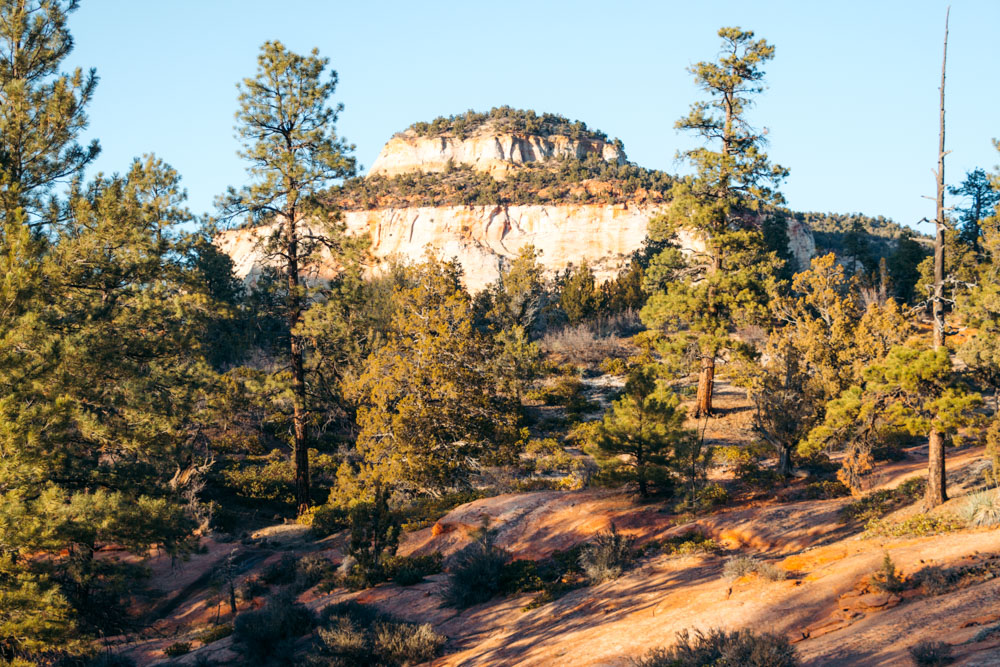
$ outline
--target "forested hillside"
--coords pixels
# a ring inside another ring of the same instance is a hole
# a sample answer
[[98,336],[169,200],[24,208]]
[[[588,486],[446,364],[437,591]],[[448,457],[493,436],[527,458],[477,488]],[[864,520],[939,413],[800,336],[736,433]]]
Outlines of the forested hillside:
[[[189,211],[181,174],[154,155],[142,155],[109,176],[91,169],[102,147],[87,133],[89,108],[100,91],[96,72],[69,68],[75,0],[0,0],[0,665],[374,665],[459,664],[706,665],[891,664],[981,658],[1000,648],[1000,620],[986,601],[998,598],[1000,425],[996,415],[1000,377],[1000,176],[972,171],[952,191],[957,207],[947,211],[940,181],[936,244],[882,217],[789,212],[781,191],[792,165],[777,165],[748,112],[762,93],[775,46],[746,29],[723,27],[702,51],[722,54],[689,67],[699,95],[676,125],[695,146],[681,153],[691,175],[677,176],[593,157],[525,164],[501,178],[460,165],[441,173],[358,178],[353,146],[338,133],[337,78],[327,57],[266,41],[238,84],[235,129],[247,177],[221,193],[211,216]],[[429,251],[421,262],[396,261],[373,273],[369,238],[346,234],[342,212],[358,208],[552,202],[633,202],[637,197],[660,204],[645,241],[614,279],[599,283],[587,262],[547,276],[536,248],[526,245],[485,289],[468,293],[459,261]],[[581,122],[502,107],[414,125],[416,135],[462,135],[490,123],[509,131],[607,139]],[[254,243],[270,267],[246,283],[214,241],[222,229],[266,225]],[[808,267],[792,266],[784,238],[788,217],[813,226],[821,250]],[[333,257],[337,274],[319,280],[317,266]],[[704,243],[694,250],[680,240],[693,233]]]

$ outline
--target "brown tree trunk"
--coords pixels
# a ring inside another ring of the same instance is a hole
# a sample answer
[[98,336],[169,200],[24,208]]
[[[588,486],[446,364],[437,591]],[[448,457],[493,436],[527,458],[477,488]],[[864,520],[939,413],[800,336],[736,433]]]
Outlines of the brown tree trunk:
[[[937,178],[936,205],[936,230],[934,252],[933,321],[933,345],[935,350],[945,345],[945,319],[943,301],[945,224],[944,215],[945,171],[945,86],[949,8],[946,14],[944,45],[941,76],[939,119],[939,153],[936,174]],[[947,500],[946,490],[944,436],[939,430],[932,428],[929,434],[929,453],[928,480],[925,499],[927,508],[937,506]]]
[[946,489],[945,451],[943,434],[937,430],[931,430],[929,437],[929,455],[928,478],[925,497],[927,507],[934,507],[948,501]]
[[[310,500],[310,489],[308,451],[308,436],[304,358],[300,336],[290,334],[290,360],[292,372],[293,430],[293,458],[295,469],[295,494],[297,510],[300,514],[309,508]],[[299,277],[297,231],[295,226],[294,211],[287,213],[286,226],[287,276],[289,294],[288,325],[292,333],[300,321],[303,307]]]
[[786,477],[791,474],[791,448],[787,446],[780,446],[778,449],[778,462],[777,471],[781,476]]
[[702,358],[702,364],[699,379],[694,417],[712,416],[712,397],[714,389],[714,383],[715,361],[714,355],[704,355]]

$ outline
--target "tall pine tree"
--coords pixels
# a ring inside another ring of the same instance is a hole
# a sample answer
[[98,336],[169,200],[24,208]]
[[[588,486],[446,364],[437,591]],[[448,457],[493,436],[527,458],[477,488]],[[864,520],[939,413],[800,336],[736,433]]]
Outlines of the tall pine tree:
[[239,190],[232,188],[219,202],[227,218],[248,214],[253,221],[273,223],[270,233],[262,236],[261,247],[266,258],[279,264],[288,287],[284,314],[289,332],[288,349],[293,415],[293,451],[296,501],[301,512],[309,505],[309,418],[304,341],[298,329],[308,304],[304,275],[320,251],[340,253],[344,231],[337,218],[318,204],[317,193],[335,180],[355,174],[355,159],[348,154],[354,149],[337,136],[335,125],[343,105],[329,105],[338,81],[335,70],[323,77],[330,60],[320,57],[315,49],[306,57],[292,52],[275,40],[262,45],[256,75],[240,83],[236,130],[245,143],[239,155],[249,163],[250,184]]
[[[774,46],[739,28],[721,28],[722,49],[718,62],[699,62],[690,68],[698,86],[710,96],[707,101],[694,103],[688,115],[676,122],[676,128],[697,133],[707,144],[680,154],[693,166],[696,174],[678,183],[672,190],[672,203],[664,216],[651,222],[650,237],[654,241],[673,244],[652,260],[644,284],[651,295],[640,316],[650,329],[687,334],[701,363],[695,416],[711,414],[715,367],[720,353],[733,346],[732,334],[740,323],[765,315],[768,287],[781,263],[767,247],[760,227],[770,207],[783,201],[775,186],[788,174],[784,168],[771,164],[762,149],[766,134],[751,127],[746,116],[755,96],[763,90],[764,64],[774,56]],[[694,236],[694,245],[705,244],[702,252],[680,248],[679,238]]]

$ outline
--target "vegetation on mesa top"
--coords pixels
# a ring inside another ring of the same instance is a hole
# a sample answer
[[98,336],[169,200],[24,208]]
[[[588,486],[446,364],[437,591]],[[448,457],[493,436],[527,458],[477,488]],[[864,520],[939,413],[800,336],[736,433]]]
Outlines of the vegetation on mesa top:
[[462,114],[439,117],[429,122],[416,122],[407,129],[422,137],[454,136],[463,139],[475,134],[480,130],[488,126],[490,130],[499,133],[522,134],[542,136],[562,135],[575,139],[587,139],[611,143],[623,152],[624,148],[620,139],[609,140],[607,135],[601,131],[589,128],[583,121],[571,121],[562,115],[546,113],[538,114],[533,110],[515,109],[509,106],[493,107],[489,112],[482,113],[470,110]]
[[630,164],[618,165],[591,153],[585,160],[566,159],[524,164],[506,173],[503,181],[465,165],[454,165],[443,173],[409,172],[393,176],[375,175],[350,179],[327,191],[327,201],[345,210],[365,210],[385,208],[424,206],[579,203],[619,203],[639,200],[664,201],[675,179],[667,173]]

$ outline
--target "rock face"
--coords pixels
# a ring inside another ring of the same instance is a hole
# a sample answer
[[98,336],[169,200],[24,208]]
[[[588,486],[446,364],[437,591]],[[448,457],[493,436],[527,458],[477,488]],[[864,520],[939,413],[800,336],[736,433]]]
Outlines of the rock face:
[[[428,250],[446,258],[456,257],[464,268],[466,287],[474,293],[496,280],[503,262],[517,255],[521,248],[530,244],[542,252],[541,261],[551,274],[588,261],[599,283],[614,278],[632,252],[640,247],[645,238],[649,219],[657,213],[658,208],[638,205],[572,205],[568,204],[497,207],[470,206],[426,207],[344,212],[344,221],[350,234],[371,236],[373,257],[383,266],[391,257],[419,262]],[[252,280],[264,264],[255,246],[258,238],[270,231],[267,227],[227,231],[217,238],[218,247],[233,258],[237,275]],[[797,224],[789,228],[790,246],[800,266],[807,266],[815,250],[811,232],[805,227]],[[331,263],[318,267],[319,278],[330,277],[335,270]],[[702,246],[695,238],[681,238],[685,247],[700,250]]]
[[[599,282],[614,278],[645,238],[649,219],[657,213],[657,207],[618,205],[527,205],[503,207],[464,206],[411,208],[344,212],[344,221],[350,234],[371,236],[371,253],[381,267],[392,258],[419,262],[428,250],[446,258],[457,258],[464,269],[467,288],[475,292],[495,281],[504,262],[516,256],[523,246],[530,244],[542,252],[541,261],[551,274],[587,261]],[[265,264],[256,246],[258,238],[269,233],[269,227],[227,231],[217,238],[218,247],[233,258],[237,276],[252,279]],[[811,232],[796,222],[789,227],[790,248],[800,266],[807,266],[815,250]],[[328,263],[318,267],[318,278],[329,278],[336,269]],[[682,238],[683,246],[696,250],[704,248],[696,238]]]
[[589,138],[575,139],[560,135],[545,136],[509,134],[479,134],[462,140],[452,136],[420,137],[411,129],[392,137],[372,165],[369,175],[379,174],[389,176],[412,171],[437,172],[444,171],[449,163],[468,165],[475,169],[500,175],[504,172],[523,164],[551,159],[570,158],[583,159],[592,154],[597,154],[607,161],[623,165],[626,161],[624,151],[612,144],[599,139]]

